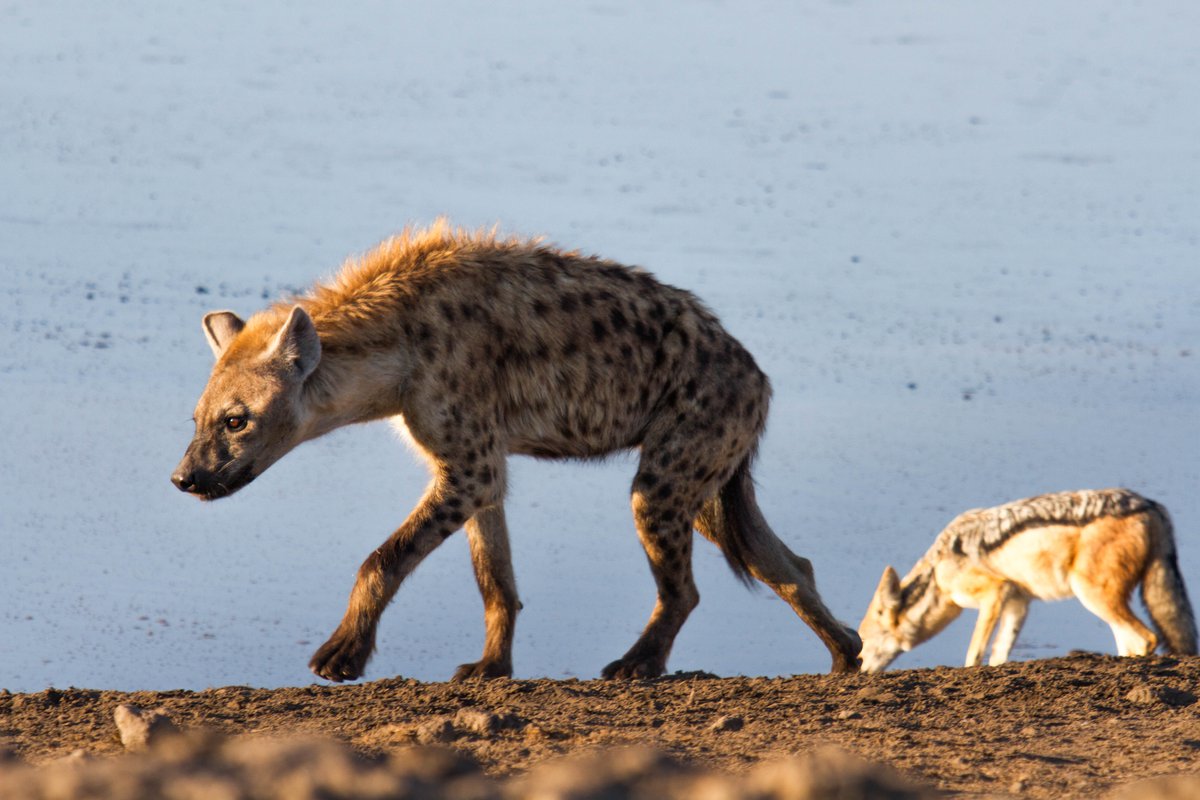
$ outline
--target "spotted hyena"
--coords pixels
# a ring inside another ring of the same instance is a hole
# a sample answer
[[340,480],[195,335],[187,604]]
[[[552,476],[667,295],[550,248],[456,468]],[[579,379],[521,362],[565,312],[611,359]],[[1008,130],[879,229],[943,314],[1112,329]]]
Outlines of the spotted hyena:
[[833,618],[816,591],[810,562],[792,553],[772,532],[756,504],[750,466],[767,417],[770,383],[753,359],[694,295],[659,282],[643,270],[526,240],[453,230],[442,221],[427,230],[408,230],[343,268],[333,281],[243,320],[229,311],[209,313],[202,324],[217,361],[195,411],[195,435],[172,479],[179,489],[211,501],[243,487],[295,446],[346,424],[387,418],[404,431],[431,466],[432,482],[410,516],[360,567],[343,620],[309,663],[316,675],[335,681],[358,679],[374,649],[378,619],[405,577],[440,543],[464,526],[485,609],[486,639],[481,660],[460,666],[454,678],[509,676],[517,599],[504,512],[507,455],[586,459],[637,447],[641,456],[631,492],[634,520],[657,586],[657,601],[647,626],[628,652],[602,670],[608,679],[662,675],[674,638],[699,599],[690,564],[694,528],[717,545],[742,581],[757,578],[784,598],[830,649],[834,670],[856,670],[860,641],[856,633]]

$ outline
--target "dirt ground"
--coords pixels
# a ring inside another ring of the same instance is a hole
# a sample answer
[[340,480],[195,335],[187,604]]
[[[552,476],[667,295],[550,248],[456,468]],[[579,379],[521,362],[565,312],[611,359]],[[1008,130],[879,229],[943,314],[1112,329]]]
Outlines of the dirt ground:
[[492,777],[522,773],[557,757],[613,746],[650,745],[682,763],[739,775],[757,764],[835,746],[872,762],[890,766],[920,785],[935,786],[955,796],[1090,797],[1145,777],[1200,771],[1200,657],[1128,659],[1080,653],[1069,657],[973,669],[898,670],[880,675],[808,675],[771,679],[682,674],[646,681],[506,680],[452,684],[393,679],[346,686],[317,685],[270,690],[236,687],[191,691],[125,693],[79,689],[52,689],[34,694],[0,693],[0,745],[22,762],[41,765],[80,750],[99,756],[122,751],[112,714],[119,703],[162,709],[178,726],[252,735],[316,735],[342,741],[367,756],[393,752],[417,744],[435,744],[467,753]]

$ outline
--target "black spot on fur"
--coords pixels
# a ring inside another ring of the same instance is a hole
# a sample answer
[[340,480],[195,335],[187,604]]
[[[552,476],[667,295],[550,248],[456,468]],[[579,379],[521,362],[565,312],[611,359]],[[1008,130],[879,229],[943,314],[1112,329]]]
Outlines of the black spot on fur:
[[610,279],[627,283],[633,281],[633,276],[629,274],[628,270],[615,265],[613,266],[607,266],[602,269],[603,274]]
[[592,331],[594,340],[598,343],[603,342],[607,335],[608,331],[602,320],[596,319],[592,319]]
[[628,327],[628,320],[619,308],[613,308],[610,312],[610,322],[612,329],[615,333],[619,333]]
[[633,325],[633,329],[635,334],[640,341],[647,344],[651,344],[656,343],[658,339],[656,330],[647,325],[640,320],[636,320]]
[[561,296],[559,304],[560,310],[566,313],[573,313],[578,307],[578,302],[575,295],[571,294],[565,294]]

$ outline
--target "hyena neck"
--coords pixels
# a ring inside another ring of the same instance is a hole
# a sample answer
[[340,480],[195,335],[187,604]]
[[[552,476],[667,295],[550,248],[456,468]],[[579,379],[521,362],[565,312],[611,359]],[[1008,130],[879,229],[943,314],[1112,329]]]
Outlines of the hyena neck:
[[304,439],[314,439],[344,425],[366,422],[393,416],[401,412],[400,401],[405,372],[394,351],[375,349],[347,349],[325,348],[316,371],[306,381],[302,397],[306,420]]

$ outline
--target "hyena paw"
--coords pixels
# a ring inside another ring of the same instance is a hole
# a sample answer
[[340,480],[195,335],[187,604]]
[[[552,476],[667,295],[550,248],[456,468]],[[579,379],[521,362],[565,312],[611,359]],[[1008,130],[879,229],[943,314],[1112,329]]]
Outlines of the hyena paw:
[[459,682],[472,679],[491,679],[512,677],[512,667],[510,662],[482,660],[481,661],[463,664],[458,667],[451,679],[452,682]]
[[623,680],[653,678],[660,676],[665,672],[665,665],[657,660],[640,658],[632,658],[627,656],[607,665],[601,672],[602,679],[610,679]]
[[334,633],[327,642],[320,647],[310,661],[309,668],[320,677],[335,682],[358,679],[362,674],[374,648],[372,641],[344,634],[339,630]]
[[862,641],[857,632],[847,627],[843,627],[840,647],[831,650],[833,662],[830,672],[856,672],[860,670],[862,662],[860,655],[862,648]]

